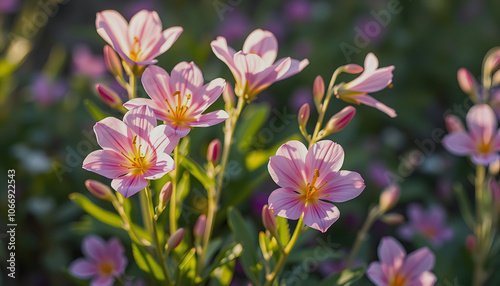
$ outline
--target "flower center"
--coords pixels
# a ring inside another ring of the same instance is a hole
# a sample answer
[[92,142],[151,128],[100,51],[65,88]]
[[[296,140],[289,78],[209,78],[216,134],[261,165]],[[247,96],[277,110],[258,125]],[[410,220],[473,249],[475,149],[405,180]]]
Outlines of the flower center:
[[134,37],[134,43],[130,52],[129,56],[132,61],[137,61],[142,52],[141,49],[140,43],[137,37]]
[[432,238],[435,237],[436,233],[436,230],[432,227],[424,227],[421,231],[424,236],[428,238]]
[[142,146],[142,145],[137,146],[136,142],[137,138],[136,134],[132,142],[133,148],[134,153],[130,152],[127,156],[125,153],[121,152],[122,155],[129,161],[130,165],[126,165],[120,164],[120,166],[124,167],[131,170],[135,174],[144,174],[145,171],[150,167],[144,155],[141,156],[140,150]]
[[104,276],[110,276],[113,272],[114,268],[114,264],[110,261],[106,260],[106,261],[101,262],[98,267],[100,273]]
[[307,189],[304,195],[303,194],[303,198],[306,202],[317,199],[319,196],[319,192],[321,188],[325,186],[328,182],[324,182],[321,186],[317,187],[316,186],[316,182],[320,174],[318,169],[315,169],[313,178],[311,182],[306,185]]
[[174,124],[179,125],[185,125],[182,123],[186,121],[186,113],[189,108],[189,107],[188,103],[191,98],[191,94],[189,94],[185,95],[186,100],[183,104],[183,97],[180,92],[181,91],[177,91],[172,94],[173,98],[177,97],[177,105],[173,106],[170,103],[168,99],[165,100],[170,109],[171,110],[167,110]]
[[407,277],[401,276],[398,274],[396,274],[396,275],[393,279],[390,284],[390,286],[404,286],[406,281]]
[[477,151],[482,154],[489,154],[492,150],[492,144],[489,143],[491,142],[487,142],[481,141],[481,144],[477,146]]

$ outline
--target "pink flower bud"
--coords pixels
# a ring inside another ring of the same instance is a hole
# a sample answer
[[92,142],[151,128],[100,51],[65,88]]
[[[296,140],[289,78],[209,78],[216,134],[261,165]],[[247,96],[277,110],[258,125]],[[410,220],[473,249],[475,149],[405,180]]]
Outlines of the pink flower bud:
[[194,226],[193,233],[195,239],[201,240],[205,233],[206,229],[206,225],[207,219],[206,215],[202,214],[204,215],[200,215]]
[[353,74],[357,74],[362,72],[364,69],[360,65],[354,64],[348,64],[343,67],[343,71],[347,73]]
[[403,215],[396,213],[390,213],[386,214],[381,217],[381,221],[389,225],[394,226],[402,224],[404,221],[405,223],[405,218]]
[[212,140],[208,147],[207,152],[207,160],[212,163],[216,165],[219,161],[221,156],[221,142],[219,139],[215,139],[213,140]]
[[223,92],[222,96],[225,103],[225,108],[227,111],[233,109],[235,104],[235,95],[233,91],[233,89],[230,83],[228,82],[226,82],[226,86]]
[[354,116],[356,111],[356,109],[355,108],[351,106],[347,106],[339,112],[337,113],[333,116],[331,118],[327,123],[325,129],[326,135],[338,132],[345,128],[350,122]]
[[276,218],[271,212],[268,208],[268,205],[264,205],[262,209],[262,220],[264,227],[268,230],[274,235],[276,234],[278,226],[277,225],[277,220]]
[[104,54],[105,64],[108,70],[114,75],[118,77],[122,77],[123,75],[121,60],[113,49],[113,48],[107,45],[104,48]]
[[467,69],[463,68],[459,69],[457,74],[458,82],[463,92],[469,95],[475,95],[476,91],[477,83],[473,76]]
[[96,84],[95,87],[102,100],[109,106],[114,108],[117,107],[121,106],[123,104],[121,99],[117,93],[111,89],[105,86],[100,84]]
[[382,191],[379,201],[380,211],[385,212],[391,209],[396,205],[399,200],[400,194],[400,189],[398,185],[390,185]]
[[446,129],[447,127],[448,132],[457,132],[466,131],[462,122],[457,116],[453,115],[447,115],[445,119]]
[[492,49],[487,53],[486,59],[484,63],[484,70],[487,75],[491,75],[491,73],[495,71],[499,67],[500,63],[500,47],[496,47]]
[[319,75],[315,78],[313,86],[313,95],[316,106],[319,107],[324,96],[325,90],[325,86],[323,78]]
[[304,129],[308,121],[310,114],[310,108],[308,103],[304,103],[301,107],[298,114],[298,121],[299,125]]
[[163,210],[170,199],[172,194],[172,185],[171,181],[168,181],[163,187],[159,195],[159,203],[158,208],[161,210]]
[[477,241],[474,235],[471,234],[466,237],[466,247],[467,249],[470,253],[474,253],[476,251],[477,245]]
[[102,183],[94,180],[86,180],[85,183],[86,188],[88,189],[91,194],[100,199],[107,200],[111,200],[112,198],[112,192],[110,188]]
[[180,228],[169,237],[167,241],[166,248],[169,252],[170,251],[176,248],[181,242],[183,238],[184,234],[184,229],[182,228]]
[[499,173],[500,169],[500,160],[498,159],[494,161],[488,166],[488,171],[491,176],[495,176]]

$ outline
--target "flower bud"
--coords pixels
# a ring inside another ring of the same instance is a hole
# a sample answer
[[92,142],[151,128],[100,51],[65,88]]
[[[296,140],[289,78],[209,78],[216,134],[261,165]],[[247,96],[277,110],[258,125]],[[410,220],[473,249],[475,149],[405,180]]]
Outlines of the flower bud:
[[345,128],[350,122],[354,116],[356,112],[356,109],[352,106],[347,106],[339,112],[332,116],[330,120],[327,123],[325,129],[325,136],[329,134],[338,132]]
[[469,252],[472,253],[476,252],[477,245],[477,241],[474,235],[471,234],[466,237],[466,247]]
[[226,82],[226,86],[223,92],[222,96],[225,103],[225,107],[226,111],[228,111],[234,108],[235,102],[235,97],[231,84],[228,82]]
[[324,96],[325,90],[325,86],[323,78],[319,75],[315,78],[313,86],[313,95],[315,104],[319,111],[319,107]]
[[123,103],[119,95],[114,91],[108,87],[105,86],[100,84],[96,84],[95,87],[97,91],[104,103],[111,107],[115,108],[121,106]]
[[347,73],[353,74],[357,74],[362,72],[364,68],[359,65],[355,64],[348,64],[343,67],[343,71]]
[[215,139],[210,142],[210,143],[207,150],[207,158],[208,162],[210,162],[214,164],[216,164],[219,162],[221,155],[221,142],[219,139]]
[[305,128],[309,118],[310,114],[310,108],[308,103],[304,103],[301,107],[298,114],[298,122],[300,127]]
[[181,242],[183,238],[184,234],[184,230],[185,229],[181,228],[176,231],[168,238],[165,248],[169,251],[170,251],[176,248]]
[[462,122],[457,116],[451,114],[446,116],[445,121],[446,128],[450,133],[454,132],[458,132],[465,131],[465,130],[464,126]]
[[500,85],[500,70],[499,70],[497,71],[496,71],[492,77],[492,86],[495,86]]
[[399,200],[400,194],[400,189],[398,185],[390,185],[383,190],[380,196],[379,203],[380,209],[383,213],[391,209],[396,205]]
[[470,96],[474,96],[476,95],[477,83],[473,76],[467,69],[463,68],[459,69],[457,74],[458,82],[460,86],[464,93],[468,94]]
[[278,226],[276,217],[274,216],[268,208],[268,205],[264,205],[262,209],[262,221],[265,228],[271,232],[271,234],[276,235]]
[[113,49],[113,48],[108,45],[107,44],[104,48],[104,56],[105,64],[107,68],[113,75],[118,77],[122,77],[123,75],[121,60]]
[[204,235],[206,230],[206,226],[207,218],[205,214],[201,214],[195,224],[193,231],[194,238],[198,240],[200,240],[202,239]]
[[168,181],[163,187],[159,195],[159,200],[158,209],[161,211],[165,208],[167,204],[171,197],[172,193],[172,185],[171,181]]
[[500,159],[498,159],[494,161],[488,166],[488,171],[491,176],[495,176],[499,173],[500,169]]
[[484,67],[485,75],[491,75],[491,73],[497,70],[500,64],[500,47],[495,47],[488,52],[484,63]]
[[100,182],[93,180],[85,180],[85,185],[89,192],[96,197],[100,199],[107,200],[111,200],[113,195],[111,189],[107,186]]
[[405,218],[403,215],[396,213],[390,213],[386,214],[381,217],[381,221],[389,225],[394,226],[402,224],[404,221],[405,223]]

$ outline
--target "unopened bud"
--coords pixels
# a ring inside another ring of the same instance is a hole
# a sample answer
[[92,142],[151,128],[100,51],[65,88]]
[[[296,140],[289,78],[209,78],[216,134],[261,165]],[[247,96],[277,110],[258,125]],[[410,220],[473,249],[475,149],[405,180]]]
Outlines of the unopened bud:
[[111,189],[107,186],[100,182],[93,180],[85,180],[85,185],[89,192],[96,197],[100,199],[107,200],[111,200],[113,195]]
[[306,125],[308,121],[310,114],[310,108],[308,103],[304,103],[301,107],[298,114],[298,122],[300,127],[305,128]]
[[491,176],[495,176],[499,173],[500,169],[500,159],[498,159],[494,161],[488,166],[488,171]]
[[325,86],[323,78],[319,75],[315,78],[313,86],[313,96],[315,104],[318,110],[324,96],[325,90]]
[[107,45],[104,48],[104,54],[105,64],[107,68],[113,75],[118,77],[122,77],[123,75],[121,60],[113,49],[113,48]]
[[498,182],[494,179],[491,179],[490,182],[490,189],[493,201],[496,204],[494,205],[500,206],[500,186]]
[[204,235],[205,235],[207,218],[205,214],[201,214],[195,224],[193,231],[194,238],[198,240],[201,240]]
[[97,91],[104,103],[111,107],[115,108],[121,106],[123,103],[119,95],[114,91],[108,87],[105,86],[100,84],[96,84],[95,87]]
[[467,69],[463,68],[462,68],[458,70],[457,76],[458,82],[463,92],[471,96],[475,97],[476,93],[477,83],[473,76]]
[[496,71],[492,77],[492,86],[496,86],[500,84],[500,70],[499,70],[497,71]]
[[184,234],[184,229],[182,228],[180,228],[171,235],[167,241],[165,248],[169,251],[170,251],[176,248],[181,242],[183,238]]
[[488,52],[484,63],[484,67],[485,75],[489,76],[492,73],[497,70],[500,64],[500,47],[495,47]]
[[168,181],[163,187],[159,195],[159,201],[158,208],[161,212],[166,206],[166,205],[170,199],[172,194],[172,185],[171,181]]
[[213,140],[212,140],[208,147],[207,152],[207,160],[212,163],[216,165],[219,161],[221,156],[221,142],[219,139],[215,139]]
[[262,221],[265,228],[271,232],[271,234],[276,235],[278,226],[276,217],[272,214],[268,207],[268,205],[264,205],[262,209]]
[[330,120],[327,123],[325,129],[325,136],[329,134],[338,132],[345,128],[350,122],[354,116],[356,112],[356,109],[352,106],[347,106],[339,112],[332,116]]
[[450,133],[455,132],[459,132],[466,131],[462,122],[457,116],[453,115],[447,115],[445,119],[445,122],[446,128]]
[[386,214],[381,217],[381,221],[389,225],[393,226],[403,224],[401,223],[405,222],[405,218],[403,215],[396,213],[390,213]]
[[234,108],[235,102],[235,95],[232,88],[231,84],[228,82],[226,82],[226,85],[222,95],[223,99],[225,103],[225,107],[226,111],[228,111]]
[[347,73],[353,74],[357,74],[362,72],[364,68],[359,65],[355,64],[348,64],[343,67],[343,71]]
[[466,237],[466,247],[467,249],[470,253],[474,253],[476,251],[477,245],[477,241],[474,235],[471,234]]
[[391,209],[396,205],[399,200],[400,194],[400,187],[397,185],[390,185],[383,190],[380,196],[379,203],[380,209],[383,213]]

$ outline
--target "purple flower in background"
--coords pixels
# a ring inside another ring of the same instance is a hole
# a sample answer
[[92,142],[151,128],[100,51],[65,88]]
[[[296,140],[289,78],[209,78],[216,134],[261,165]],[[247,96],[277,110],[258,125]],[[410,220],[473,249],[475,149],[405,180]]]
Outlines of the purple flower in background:
[[31,92],[34,98],[34,100],[44,106],[48,106],[57,101],[63,97],[67,91],[67,87],[66,83],[61,80],[54,80],[43,74],[38,74],[35,78],[31,86]]
[[233,42],[242,38],[248,34],[250,30],[250,24],[247,18],[242,14],[236,11],[234,11],[227,16],[221,23],[218,29],[218,35],[225,37],[228,42]]
[[297,111],[300,109],[303,104],[307,103],[311,106],[314,106],[313,99],[310,88],[306,87],[300,87],[296,89],[292,92],[291,99],[291,106],[292,104],[294,110]]
[[0,14],[7,13],[12,13],[17,11],[19,6],[19,0],[1,0],[0,3]]
[[410,240],[417,234],[422,236],[428,240],[433,246],[439,248],[446,241],[450,240],[453,235],[452,229],[446,225],[446,215],[444,209],[437,205],[432,206],[428,210],[424,210],[420,204],[411,204],[408,208],[408,223],[400,227],[398,231],[400,236],[406,240]]
[[288,1],[288,2],[285,7],[285,13],[288,19],[292,21],[299,22],[303,22],[309,19],[309,18],[311,14],[311,5],[309,1],[301,0],[294,0],[292,1]]
[[104,61],[101,55],[94,55],[88,47],[83,45],[79,45],[73,49],[73,69],[74,73],[86,76],[92,78],[100,78],[106,73],[106,69]]
[[91,235],[84,238],[82,249],[85,258],[80,258],[72,262],[69,268],[70,275],[82,279],[92,279],[90,286],[107,286],[113,285],[114,279],[122,275],[127,264],[127,259],[124,254],[124,249],[121,243],[117,238],[113,238],[106,242],[101,238],[93,235]]
[[372,163],[371,162],[368,168],[369,170],[369,175],[371,180],[379,187],[384,187],[390,184],[391,183],[391,179],[394,175],[392,174],[384,163],[380,161],[376,161]]

